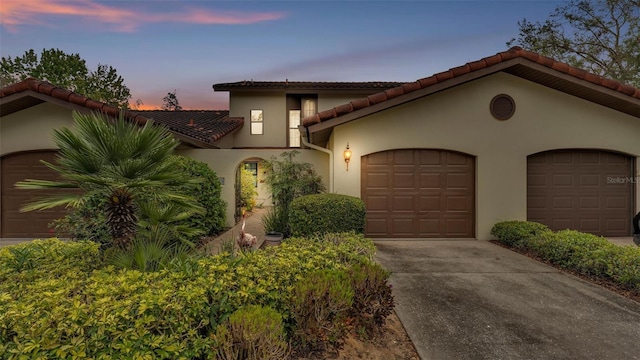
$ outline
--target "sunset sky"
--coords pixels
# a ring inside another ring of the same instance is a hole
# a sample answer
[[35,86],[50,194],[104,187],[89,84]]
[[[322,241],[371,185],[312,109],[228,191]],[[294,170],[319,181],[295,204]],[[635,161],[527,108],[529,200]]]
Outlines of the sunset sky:
[[212,84],[245,80],[271,81],[412,81],[507,49],[505,42],[518,35],[517,20],[543,21],[560,2],[536,0],[528,1],[431,1],[427,0],[347,1],[233,1],[114,0],[108,1],[84,0],[0,0],[0,56],[19,56],[29,49],[58,48],[68,53],[79,53],[91,70],[99,63],[114,66],[133,94],[132,102],[140,98],[145,109],[159,108],[165,95],[175,89],[181,105],[186,109],[227,109],[227,93],[213,93]]

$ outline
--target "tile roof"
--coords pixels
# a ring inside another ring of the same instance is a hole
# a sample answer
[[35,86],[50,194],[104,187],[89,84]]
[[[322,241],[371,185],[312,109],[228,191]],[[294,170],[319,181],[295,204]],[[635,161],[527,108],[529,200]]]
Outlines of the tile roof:
[[54,85],[48,82],[29,78],[22,81],[0,89],[0,116],[5,116],[48,101],[61,101],[73,108],[101,112],[112,117],[118,117],[121,111],[126,119],[142,125],[152,118],[156,122],[166,126],[182,141],[198,147],[212,148],[216,146],[212,144],[242,126],[245,121],[241,118],[228,118],[228,111],[203,110],[193,111],[142,111],[122,110],[111,105],[96,101],[87,97]]
[[229,118],[229,110],[191,110],[175,111],[153,110],[137,111],[146,117],[164,125],[173,131],[199,140],[204,142],[211,143],[219,140],[226,135],[231,133],[243,126],[244,122],[244,118]]
[[[90,98],[62,88],[45,81],[38,80],[34,78],[28,78],[20,82],[4,87],[0,89],[0,99],[8,97],[15,94],[19,94],[29,91],[39,94],[46,95],[56,99],[94,111],[101,112],[113,117],[118,117],[122,109],[105,103],[93,100]],[[41,98],[31,98],[33,99],[8,104],[2,103],[0,110],[0,116],[5,116],[28,107],[42,103],[47,101]],[[124,110],[124,117],[129,120],[144,125],[148,119],[130,110]]]
[[261,81],[245,80],[239,82],[214,84],[212,89],[219,91],[243,89],[262,90],[282,90],[293,89],[316,90],[369,90],[386,89],[400,86],[403,82],[385,82],[381,81],[361,82],[320,82],[298,81]]
[[[640,99],[640,89],[623,83],[586,72],[586,71],[518,47],[513,47],[508,50],[461,66],[450,69],[416,81],[382,91],[364,98],[355,100],[303,119],[303,126],[307,127],[386,102],[393,99],[452,80],[459,79],[465,75],[491,68],[497,66],[497,71],[505,70],[498,65],[517,59],[525,59],[520,64],[514,63],[514,68],[518,65],[524,65],[525,67],[538,66],[554,70],[563,75],[567,75],[575,81],[582,80],[598,87],[601,91],[612,90],[618,93],[636,99]],[[549,79],[543,79],[538,73],[534,75],[526,74],[526,70],[520,68],[508,71],[516,75],[535,80],[539,77],[541,82],[553,87]],[[640,117],[640,109],[636,106],[622,106],[621,111]],[[563,89],[569,89],[565,85]]]

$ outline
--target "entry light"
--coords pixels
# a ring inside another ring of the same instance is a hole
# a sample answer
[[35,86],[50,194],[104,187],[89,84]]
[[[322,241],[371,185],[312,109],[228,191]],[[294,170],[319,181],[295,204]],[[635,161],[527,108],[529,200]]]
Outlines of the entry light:
[[350,162],[352,154],[352,150],[351,152],[348,142],[343,154],[345,162],[347,167],[347,172],[348,170],[349,162]]

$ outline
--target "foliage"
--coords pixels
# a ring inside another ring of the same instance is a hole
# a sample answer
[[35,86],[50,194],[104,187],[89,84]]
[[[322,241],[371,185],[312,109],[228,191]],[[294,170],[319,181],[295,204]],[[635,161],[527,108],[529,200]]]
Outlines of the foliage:
[[276,224],[287,224],[285,228],[281,228],[265,229],[268,231],[273,231],[282,232],[286,238],[290,235],[288,224],[290,207],[291,203],[295,198],[306,195],[322,193],[325,189],[321,178],[310,163],[302,162],[295,162],[294,159],[300,152],[293,149],[293,151],[285,152],[280,155],[281,159],[273,157],[269,161],[265,161],[261,164],[267,171],[265,182],[271,188],[274,205],[276,209],[272,216],[277,216]]
[[215,349],[219,359],[230,360],[237,360],[288,359],[289,345],[286,340],[282,317],[278,312],[268,307],[256,306],[246,306],[233,313],[224,324],[219,325],[214,336],[216,343]]
[[496,223],[491,230],[491,234],[507,245],[517,247],[522,246],[522,242],[527,240],[532,237],[539,237],[551,231],[547,226],[539,223],[526,221],[507,221]]
[[537,22],[533,23],[525,19],[518,22],[520,33],[518,38],[507,42],[508,46],[518,44],[528,49],[599,75],[615,79],[639,87],[640,82],[640,3],[636,0],[598,0],[592,1],[572,0],[567,4],[558,6],[544,23]]
[[[195,182],[188,182],[179,185],[174,191],[186,195],[195,199],[204,209],[205,213],[197,213],[179,222],[179,223],[189,227],[203,231],[204,235],[210,236],[220,233],[226,227],[226,205],[221,196],[222,187],[219,179],[217,175],[206,163],[184,156],[177,155],[173,157],[178,169],[182,171],[184,176],[193,179],[199,179]],[[192,241],[197,240],[192,238]]]
[[365,214],[366,212],[364,202],[359,198],[338,194],[316,194],[298,197],[292,202],[289,217],[289,225],[293,236],[308,236],[316,234],[344,232],[352,231],[359,233],[363,233],[365,224]]
[[351,312],[354,319],[356,328],[366,333],[367,335],[372,336],[383,326],[387,318],[392,312],[395,305],[391,287],[388,281],[390,273],[377,263],[367,260],[363,260],[353,265],[347,269],[352,288],[355,294]]
[[0,63],[0,86],[4,86],[24,80],[29,77],[51,82],[53,84],[89,97],[95,100],[107,103],[120,108],[128,108],[128,103],[131,96],[129,88],[125,85],[122,77],[118,75],[116,69],[108,65],[98,64],[96,71],[91,71],[87,68],[85,60],[81,58],[79,54],[67,54],[61,50],[52,48],[48,50],[44,48],[38,56],[32,48],[20,56],[13,58],[11,56],[3,57]]
[[285,209],[275,206],[277,207],[272,207],[263,215],[262,222],[265,232],[279,232],[286,236],[291,233],[290,228],[289,218],[288,214]]
[[[623,287],[635,293],[640,295],[640,247],[620,246],[614,244],[602,237],[570,230],[565,230],[556,232],[544,231],[537,236],[531,236],[527,233],[519,230],[509,230],[510,227],[522,227],[522,222],[507,222],[495,224],[494,228],[502,229],[494,233],[502,243],[528,251],[546,261],[564,268],[572,270],[585,275],[610,281]],[[524,236],[520,240],[514,240],[515,234],[520,233]]]
[[211,335],[238,309],[251,305],[269,306],[281,314],[285,328],[295,331],[290,300],[297,282],[320,270],[343,270],[356,263],[373,257],[375,248],[372,242],[361,235],[336,234],[312,239],[290,238],[280,246],[231,258],[227,254],[198,258],[176,258],[156,272],[144,272],[105,266],[98,244],[90,242],[64,242],[54,239],[0,248],[0,352],[8,359],[31,358],[69,358],[73,356],[100,359],[142,358],[167,359],[189,358],[215,358],[215,340]]
[[173,89],[175,90],[172,92],[167,93],[167,94],[162,100],[162,110],[169,111],[179,111],[183,108],[179,105],[179,101],[176,94],[177,90]]
[[78,240],[90,240],[102,244],[105,248],[110,242],[110,234],[106,222],[107,217],[106,212],[106,198],[96,196],[86,197],[84,202],[77,207],[67,209],[67,215],[62,218],[54,220],[49,226],[54,229],[56,236]]
[[239,170],[241,171],[240,178],[240,200],[241,204],[247,211],[251,211],[255,207],[256,203],[256,197],[258,193],[255,186],[256,178],[253,173],[249,170],[243,167]]
[[293,289],[291,300],[291,308],[292,318],[295,324],[295,329],[292,335],[295,344],[302,353],[306,353],[316,350],[322,350],[322,346],[329,345],[335,348],[340,347],[346,334],[346,319],[353,302],[354,292],[344,271],[338,270],[319,270],[310,274],[296,283]]
[[122,115],[115,121],[111,121],[106,115],[94,113],[84,114],[74,112],[75,128],[65,128],[54,130],[53,139],[59,150],[57,164],[42,162],[48,167],[59,174],[63,181],[52,181],[28,179],[17,183],[16,187],[26,189],[81,189],[80,193],[61,193],[42,198],[24,206],[23,211],[41,210],[63,205],[77,207],[88,199],[96,197],[106,200],[106,219],[112,243],[123,248],[128,247],[135,236],[138,218],[137,209],[140,203],[146,201],[153,201],[157,204],[176,202],[195,211],[202,211],[190,197],[171,191],[178,185],[191,182],[197,182],[197,179],[188,179],[178,170],[174,160],[171,156],[178,143],[165,128],[153,125],[151,121],[142,126],[125,121]]
[[130,249],[122,249],[116,248],[110,249],[106,252],[105,257],[107,262],[115,267],[120,268],[145,272],[154,272],[167,268],[174,259],[181,257],[189,256],[189,252],[190,248],[176,243],[171,244],[158,239],[143,237],[135,240]]

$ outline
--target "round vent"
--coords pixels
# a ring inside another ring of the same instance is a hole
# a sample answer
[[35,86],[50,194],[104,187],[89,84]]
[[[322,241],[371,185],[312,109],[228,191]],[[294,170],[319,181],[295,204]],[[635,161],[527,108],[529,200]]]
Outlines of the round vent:
[[506,120],[512,117],[515,112],[515,103],[513,99],[509,95],[503,94],[496,95],[491,101],[490,106],[491,113],[497,120]]

